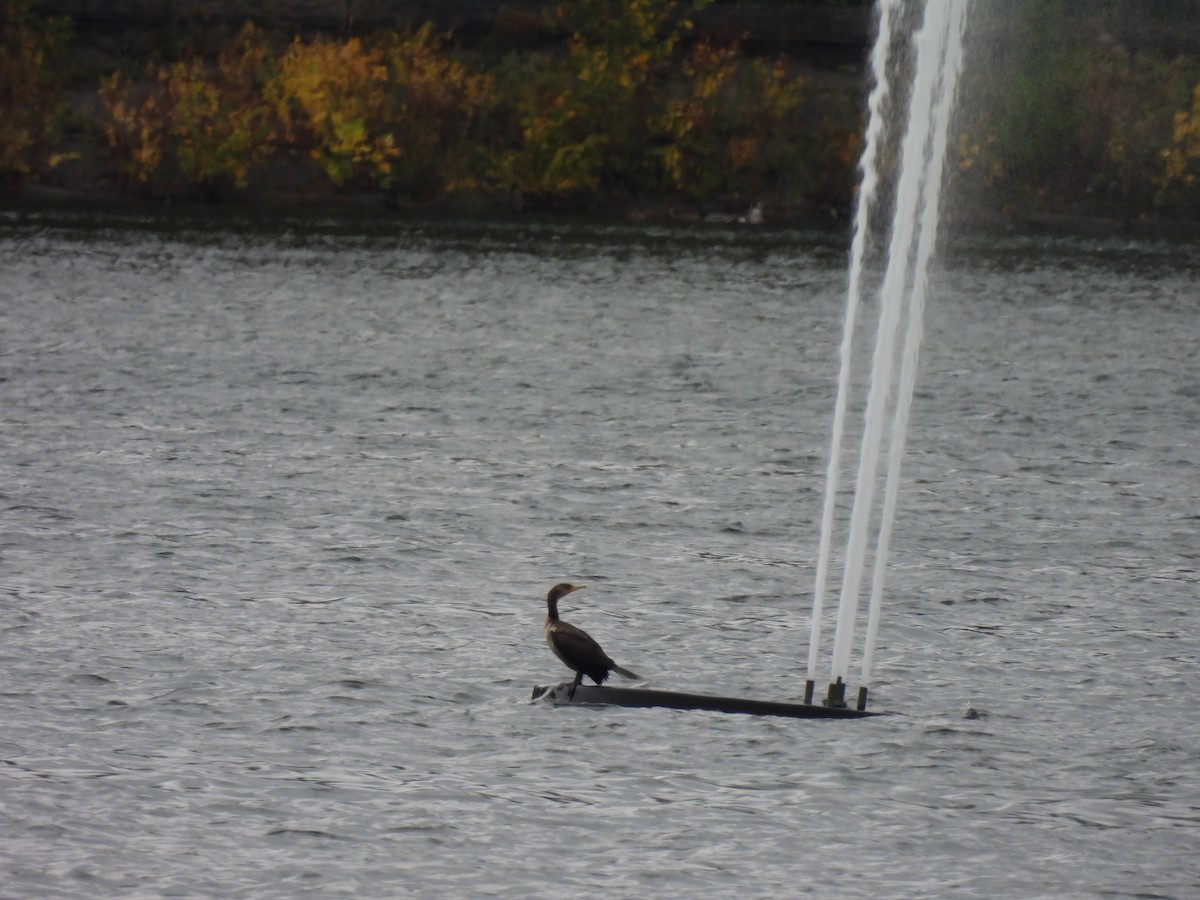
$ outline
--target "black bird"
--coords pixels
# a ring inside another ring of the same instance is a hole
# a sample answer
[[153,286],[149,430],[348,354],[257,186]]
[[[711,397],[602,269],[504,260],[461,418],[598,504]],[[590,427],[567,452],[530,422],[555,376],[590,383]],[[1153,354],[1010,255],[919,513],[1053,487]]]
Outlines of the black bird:
[[545,637],[551,649],[562,662],[576,673],[571,692],[581,683],[585,675],[599,685],[604,683],[613,671],[629,680],[640,680],[640,676],[617,665],[585,631],[559,618],[557,604],[559,598],[586,586],[561,583],[551,588],[547,596],[548,613],[544,625]]

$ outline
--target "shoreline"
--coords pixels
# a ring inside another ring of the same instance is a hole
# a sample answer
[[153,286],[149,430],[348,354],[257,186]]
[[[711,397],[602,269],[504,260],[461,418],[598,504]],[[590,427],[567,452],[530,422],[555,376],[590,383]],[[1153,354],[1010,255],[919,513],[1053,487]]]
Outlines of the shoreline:
[[[731,202],[708,211],[686,198],[663,198],[638,202],[565,205],[553,209],[519,210],[503,202],[438,200],[426,203],[396,203],[375,191],[324,191],[246,190],[210,203],[199,196],[148,198],[113,189],[86,190],[36,184],[0,196],[0,213],[21,220],[61,215],[119,219],[129,215],[145,219],[177,219],[261,223],[302,219],[342,221],[346,224],[444,222],[485,223],[510,222],[585,224],[599,226],[654,226],[710,228],[744,228],[747,233],[802,230],[843,237],[849,245],[852,223],[850,216],[814,213],[810,208],[766,208],[763,224],[747,224]],[[1029,211],[1022,213],[982,210],[965,212],[952,206],[942,214],[942,231],[984,235],[1024,234],[1034,236],[1153,240],[1174,243],[1200,241],[1200,221],[1159,217],[1128,220],[1076,212]]]
[[[31,183],[18,192],[0,196],[0,211],[18,214],[52,213],[178,215],[200,218],[249,218],[262,220],[302,216],[389,220],[540,221],[593,222],[597,224],[623,224],[736,225],[747,213],[751,205],[735,200],[704,207],[688,199],[668,197],[626,202],[602,201],[549,205],[538,208],[518,208],[499,199],[446,198],[425,202],[397,201],[382,192],[367,190],[309,190],[253,189],[231,192],[215,202],[206,201],[198,192],[160,197],[142,197],[117,189],[102,188],[91,190]],[[821,215],[799,205],[773,211],[764,223],[766,227],[809,228],[832,231],[850,227],[848,216]]]

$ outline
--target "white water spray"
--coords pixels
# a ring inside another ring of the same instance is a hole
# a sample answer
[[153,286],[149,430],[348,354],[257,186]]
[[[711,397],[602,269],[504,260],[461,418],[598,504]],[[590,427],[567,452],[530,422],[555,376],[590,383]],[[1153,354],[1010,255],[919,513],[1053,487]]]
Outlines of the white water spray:
[[837,492],[839,488],[840,458],[851,372],[852,339],[862,292],[862,279],[865,262],[869,221],[875,205],[879,182],[879,165],[884,123],[884,109],[891,87],[886,71],[894,26],[901,0],[881,0],[879,32],[872,53],[871,62],[874,84],[868,99],[869,119],[862,159],[860,165],[863,174],[854,226],[845,326],[840,351],[840,367],[835,408],[815,584],[807,676],[810,682],[815,679],[820,640]]
[[[831,683],[846,681],[853,642],[885,425],[891,419],[886,484],[876,543],[867,634],[862,656],[862,685],[868,685],[877,634],[890,535],[897,499],[900,467],[915,380],[929,265],[936,241],[950,117],[962,62],[962,37],[969,0],[927,0],[923,25],[915,38],[916,66],[908,112],[886,269],[882,283],[876,339],[845,561],[831,668]],[[810,683],[815,676],[830,551],[851,364],[852,337],[861,297],[868,228],[877,193],[884,105],[891,92],[890,60],[901,0],[880,0],[880,27],[871,61],[876,82],[870,97],[870,118],[863,161],[863,181],[856,215],[845,325],[818,560],[808,672]]]

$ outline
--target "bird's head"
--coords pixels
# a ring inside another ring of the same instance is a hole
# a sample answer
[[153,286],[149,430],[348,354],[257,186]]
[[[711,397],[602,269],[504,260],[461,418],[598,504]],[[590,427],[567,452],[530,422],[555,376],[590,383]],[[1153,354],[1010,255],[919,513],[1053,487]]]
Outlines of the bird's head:
[[550,602],[555,602],[565,595],[584,588],[587,585],[574,585],[567,583],[559,583],[550,589],[546,599]]

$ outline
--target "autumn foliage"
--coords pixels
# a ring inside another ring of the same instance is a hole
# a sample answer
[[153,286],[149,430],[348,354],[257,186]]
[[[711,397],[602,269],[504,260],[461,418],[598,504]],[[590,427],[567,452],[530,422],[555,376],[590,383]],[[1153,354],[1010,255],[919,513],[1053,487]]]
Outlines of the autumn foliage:
[[1023,0],[1001,18],[1004,32],[994,43],[1007,51],[990,59],[985,48],[976,48],[984,59],[964,71],[965,90],[973,105],[958,136],[958,167],[961,180],[1014,207],[1102,214],[1130,219],[1156,213],[1200,213],[1200,125],[1196,91],[1200,90],[1200,60],[1186,54],[1131,47],[1120,41],[1120,21],[1109,22],[1101,5],[1072,5],[1056,0]]
[[[212,60],[191,55],[172,63],[153,63],[135,77],[117,73],[105,78],[100,89],[105,143],[122,182],[147,189],[247,187],[273,163],[300,164],[330,186],[374,189],[423,201],[456,194],[518,198],[524,203],[551,204],[600,195],[629,198],[676,193],[695,198],[726,196],[749,198],[782,185],[799,188],[832,174],[818,171],[806,180],[790,176],[788,168],[820,157],[795,150],[813,142],[798,119],[806,82],[785,62],[748,59],[737,44],[683,46],[693,24],[677,0],[579,0],[553,9],[552,24],[568,33],[562,49],[510,54],[487,60],[460,54],[432,26],[364,38],[319,36],[273,47],[268,36],[249,25]],[[845,180],[855,161],[826,155],[833,177]],[[804,202],[802,189],[787,200]]]
[[105,111],[104,136],[126,184],[146,185],[156,179],[172,177],[213,192],[223,185],[246,187],[255,168],[267,160],[275,148],[277,125],[260,92],[270,64],[259,32],[248,24],[212,63],[194,55],[170,64],[148,66],[143,79],[134,80],[117,73],[103,80],[98,94]]
[[[210,198],[286,182],[289,189],[374,191],[398,201],[426,202],[455,197],[551,208],[680,197],[698,208],[759,200],[822,212],[843,212],[853,200],[863,96],[814,79],[790,59],[748,55],[736,33],[696,37],[691,16],[712,0],[562,0],[535,27],[560,39],[515,50],[463,50],[432,26],[359,35],[293,37],[247,25],[237,32],[205,31],[201,40],[171,44],[158,59],[127,62],[68,110],[63,100],[70,22],[36,15],[33,0],[0,0],[0,186],[50,178],[59,165],[90,152],[99,182],[156,196],[201,195]],[[1200,214],[1200,60],[1126,47],[1099,27],[1092,35],[1076,27],[1079,12],[1058,0],[1020,0],[1020,15],[1004,16],[1004,54],[965,71],[963,92],[974,107],[957,130],[957,177],[966,188],[1024,206],[1099,207],[1127,216],[1158,212]]]
[[62,82],[59,61],[70,33],[70,23],[62,18],[43,19],[33,14],[31,0],[0,0],[0,183],[19,183],[39,170],[56,166],[64,156],[52,148],[62,114],[61,96]]

